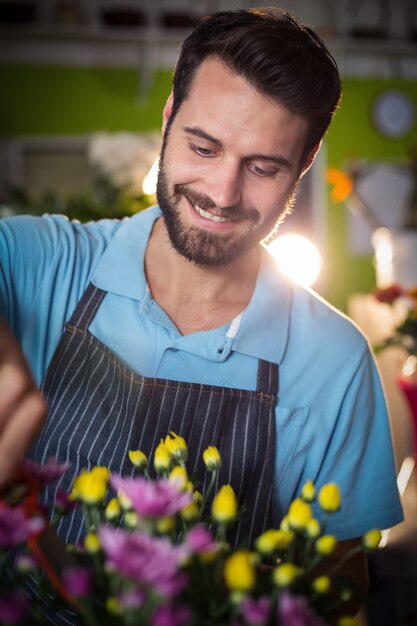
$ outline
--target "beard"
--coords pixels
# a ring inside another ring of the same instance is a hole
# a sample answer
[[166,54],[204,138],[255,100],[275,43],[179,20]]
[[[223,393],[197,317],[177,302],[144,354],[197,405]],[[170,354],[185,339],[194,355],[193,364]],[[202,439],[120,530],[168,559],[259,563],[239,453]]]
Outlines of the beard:
[[206,211],[217,209],[217,215],[220,210],[209,196],[197,192],[188,185],[184,184],[175,185],[171,194],[168,175],[164,161],[164,145],[160,159],[157,187],[157,199],[163,215],[169,239],[173,248],[184,257],[195,264],[210,267],[224,267],[242,256],[266,237],[270,241],[275,235],[286,214],[290,212],[293,201],[293,192],[285,208],[271,228],[262,234],[257,227],[261,218],[259,211],[255,208],[244,209],[238,206],[227,207],[221,208],[220,217],[237,222],[247,222],[248,228],[240,234],[229,234],[208,232],[196,226],[186,226],[181,218],[179,204],[182,198],[186,198],[193,206],[197,206]]

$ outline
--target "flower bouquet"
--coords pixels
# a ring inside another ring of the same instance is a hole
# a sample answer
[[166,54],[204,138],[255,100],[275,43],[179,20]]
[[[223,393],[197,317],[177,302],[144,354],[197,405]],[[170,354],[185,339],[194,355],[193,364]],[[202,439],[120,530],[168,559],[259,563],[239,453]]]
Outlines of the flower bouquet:
[[[308,481],[289,509],[279,528],[268,529],[259,536],[251,547],[233,544],[233,526],[241,514],[232,486],[224,485],[213,495],[214,487],[221,462],[218,450],[211,446],[204,451],[203,458],[211,479],[205,495],[199,492],[186,471],[187,445],[183,438],[171,432],[157,447],[153,461],[158,478],[149,478],[148,458],[140,451],[130,451],[129,456],[138,473],[131,479],[112,474],[103,466],[84,470],[76,477],[70,494],[58,494],[50,523],[37,497],[40,489],[60,476],[67,468],[51,461],[43,467],[26,460],[19,476],[0,501],[0,624],[74,623],[89,626],[222,626],[323,626],[340,614],[355,591],[350,584],[339,576],[341,562],[327,568],[326,573],[319,573],[336,548],[336,538],[325,531],[327,518],[341,506],[338,486],[330,483],[322,487],[317,496],[312,482]],[[79,544],[62,546],[52,532],[55,524],[75,506],[83,509],[86,533]],[[380,531],[372,530],[363,537],[363,546],[352,551],[376,549],[380,539]],[[345,616],[338,619],[339,626],[351,626],[357,623],[354,617]],[[320,521],[313,516],[312,503],[317,499],[321,515]],[[59,621],[63,615],[68,622]]]

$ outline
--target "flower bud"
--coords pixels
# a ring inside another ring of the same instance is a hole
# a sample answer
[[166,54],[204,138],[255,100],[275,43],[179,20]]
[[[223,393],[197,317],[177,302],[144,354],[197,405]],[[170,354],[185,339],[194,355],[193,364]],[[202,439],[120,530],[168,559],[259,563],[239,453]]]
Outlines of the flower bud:
[[177,461],[181,462],[185,462],[188,456],[188,452],[187,445],[184,438],[180,436],[173,432],[165,438],[164,442],[163,442],[169,451],[170,455]]
[[237,591],[246,592],[253,588],[256,582],[256,575],[254,566],[255,560],[255,554],[246,550],[238,550],[226,558],[224,565],[224,575],[226,584],[229,589],[233,591]]
[[165,473],[169,471],[171,464],[171,456],[169,448],[161,441],[161,443],[157,447],[154,454],[154,464],[155,470],[159,473]]
[[377,529],[372,529],[366,533],[363,537],[362,542],[363,548],[367,551],[372,551],[376,550],[381,540],[381,532]]
[[301,496],[301,497],[305,502],[309,503],[314,502],[315,498],[315,488],[313,482],[309,479],[304,485],[302,489]]
[[310,505],[302,500],[301,498],[296,498],[291,504],[289,508],[288,515],[288,522],[291,529],[298,530],[302,530],[305,528],[312,517],[312,510]]
[[323,575],[318,577],[313,580],[312,585],[314,591],[319,594],[323,594],[328,593],[329,589],[330,591],[330,586],[331,582],[329,576]]
[[312,539],[316,539],[320,535],[321,529],[320,525],[317,519],[313,518],[312,519],[311,518],[307,524],[306,529],[306,530],[308,537]]
[[223,485],[214,497],[211,508],[211,513],[214,520],[219,523],[228,523],[234,520],[237,513],[238,505],[236,497],[232,487],[229,485]]
[[258,551],[265,555],[272,554],[274,551],[285,550],[293,539],[293,533],[290,531],[268,529],[258,537],[256,541],[256,547]]
[[332,535],[324,535],[316,541],[315,547],[316,545],[316,551],[320,554],[326,556],[332,554],[337,544],[336,538]]
[[136,529],[138,526],[139,518],[136,512],[132,511],[128,511],[125,513],[124,520],[124,524],[127,528],[132,529]]
[[84,546],[86,550],[89,554],[94,554],[98,553],[101,549],[101,544],[98,536],[94,533],[89,533],[85,536],[84,541]]
[[220,454],[218,450],[215,446],[208,446],[203,453],[203,460],[208,470],[212,472],[220,470],[221,465],[221,459]]
[[342,616],[337,622],[337,626],[360,626],[360,622],[359,621],[356,617],[350,616]]
[[74,479],[71,495],[71,498],[80,500],[85,504],[92,506],[99,504],[103,501],[106,495],[109,478],[109,471],[105,468],[97,467],[90,471],[84,470]]
[[198,506],[192,501],[187,505],[180,510],[180,512],[181,518],[188,522],[196,520],[199,518],[200,512]]
[[121,508],[119,500],[116,498],[112,498],[108,503],[105,509],[105,517],[107,521],[113,522],[117,522],[121,515]]
[[341,500],[340,495],[340,491],[338,487],[335,483],[328,483],[322,487],[319,493],[318,500],[321,508],[326,512],[330,513],[338,511],[340,507]]
[[173,518],[171,517],[165,517],[157,519],[156,524],[156,528],[159,534],[166,534],[171,532],[175,527],[175,522]]
[[291,586],[294,582],[299,573],[299,568],[292,563],[283,563],[274,569],[273,574],[273,579],[276,585],[283,588]]
[[129,450],[128,455],[130,460],[135,467],[140,470],[143,470],[147,469],[148,465],[148,460],[145,454],[140,450]]

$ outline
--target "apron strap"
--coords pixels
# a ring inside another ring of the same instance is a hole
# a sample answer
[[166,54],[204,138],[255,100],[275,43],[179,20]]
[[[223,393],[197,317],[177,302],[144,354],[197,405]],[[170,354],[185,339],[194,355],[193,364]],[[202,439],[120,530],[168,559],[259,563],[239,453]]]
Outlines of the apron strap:
[[270,362],[265,360],[259,359],[258,364],[257,387],[257,391],[272,395],[276,397],[278,396],[279,382],[279,369],[278,364]]
[[106,292],[102,290],[90,283],[86,289],[72,314],[68,323],[73,326],[75,326],[86,330],[92,321],[106,293]]

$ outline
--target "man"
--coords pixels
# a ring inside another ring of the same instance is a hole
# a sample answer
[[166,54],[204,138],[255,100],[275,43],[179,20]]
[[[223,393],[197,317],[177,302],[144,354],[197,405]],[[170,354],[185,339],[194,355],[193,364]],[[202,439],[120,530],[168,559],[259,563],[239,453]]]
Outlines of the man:
[[[371,527],[387,527],[401,521],[388,421],[376,369],[367,344],[356,328],[317,296],[283,279],[260,243],[274,230],[288,210],[298,181],[310,165],[340,100],[340,82],[335,63],[318,37],[281,10],[262,9],[217,14],[201,22],[184,43],[176,69],[173,90],[163,112],[163,143],[158,184],[158,206],[127,220],[74,225],[61,217],[13,218],[0,223],[1,252],[0,309],[20,342],[48,405],[48,419],[29,455],[43,462],[50,456],[71,461],[74,472],[91,463],[105,464],[115,471],[130,472],[127,451],[138,447],[151,455],[160,438],[172,430],[186,437],[190,447],[190,465],[203,483],[206,479],[199,457],[207,444],[218,445],[224,459],[220,482],[230,482],[249,515],[238,529],[238,539],[252,539],[273,519],[276,524],[308,478],[318,485],[335,480],[342,490],[343,508],[329,520],[328,530],[341,539],[338,557]],[[42,422],[43,404],[15,342],[5,331],[0,374],[1,468],[4,482]],[[82,531],[78,519],[72,516],[59,529],[64,538],[77,541]],[[365,586],[365,562],[359,557],[354,564],[356,580]]]

